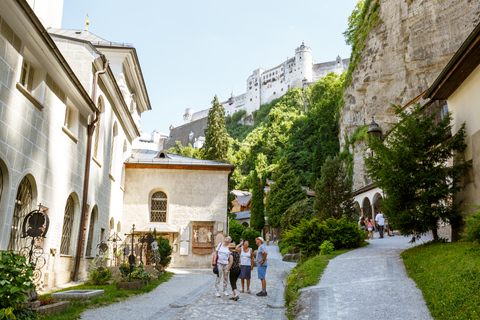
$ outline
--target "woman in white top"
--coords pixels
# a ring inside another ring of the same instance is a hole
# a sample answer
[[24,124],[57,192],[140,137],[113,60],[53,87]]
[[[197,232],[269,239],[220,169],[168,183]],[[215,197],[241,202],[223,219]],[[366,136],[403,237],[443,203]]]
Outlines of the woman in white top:
[[[220,278],[224,277],[223,278],[223,295],[228,297],[228,293],[226,291],[228,280],[228,268],[230,253],[228,247],[231,241],[231,237],[227,236],[223,242],[217,246],[216,251],[213,257],[212,266],[214,266],[217,262],[218,271],[218,275],[215,282],[215,294],[217,297],[221,297],[219,290]],[[218,256],[218,261],[217,259]]]
[[253,270],[253,263],[254,259],[253,255],[252,250],[249,246],[248,240],[242,240],[237,247],[238,250],[243,244],[243,248],[241,248],[240,259],[240,268],[241,270],[240,275],[242,288],[240,293],[244,293],[244,283],[246,278],[247,286],[247,293],[250,293],[249,285],[250,287],[251,270]]

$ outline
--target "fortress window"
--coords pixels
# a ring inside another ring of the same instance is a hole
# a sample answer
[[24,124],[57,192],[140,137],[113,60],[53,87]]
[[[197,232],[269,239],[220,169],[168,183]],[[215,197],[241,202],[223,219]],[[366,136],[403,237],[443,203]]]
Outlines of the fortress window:
[[302,57],[299,57],[299,59],[302,59]]
[[250,98],[250,101],[252,101],[252,98]]
[[273,92],[274,96],[276,93],[277,92]]

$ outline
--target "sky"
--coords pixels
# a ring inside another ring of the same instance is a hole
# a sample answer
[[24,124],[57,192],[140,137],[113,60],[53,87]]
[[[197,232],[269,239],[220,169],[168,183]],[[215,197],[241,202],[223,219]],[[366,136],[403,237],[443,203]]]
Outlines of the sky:
[[238,95],[246,92],[246,80],[256,68],[269,69],[294,56],[295,50],[304,40],[305,45],[311,47],[313,60],[317,62],[334,61],[338,54],[343,58],[349,58],[351,50],[346,44],[342,33],[346,30],[349,16],[358,0],[306,0],[294,1],[272,0],[177,0],[171,1],[155,0],[65,0],[64,4],[62,28],[84,30],[87,11],[89,15],[89,31],[109,41],[132,44],[136,48],[147,89],[152,109],[142,114],[142,131],[150,133],[154,130],[168,134],[170,125],[178,126],[183,124],[183,115],[188,107],[197,111],[208,109],[214,96],[223,101],[229,98],[232,91]]

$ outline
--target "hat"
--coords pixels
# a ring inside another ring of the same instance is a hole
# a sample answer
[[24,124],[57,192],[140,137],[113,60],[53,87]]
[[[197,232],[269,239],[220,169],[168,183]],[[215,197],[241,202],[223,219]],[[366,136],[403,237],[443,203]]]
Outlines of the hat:
[[231,248],[235,249],[236,247],[235,243],[231,243],[228,245],[228,249],[232,249]]
[[259,239],[262,243],[264,243],[264,239],[262,237],[258,237],[255,239]]

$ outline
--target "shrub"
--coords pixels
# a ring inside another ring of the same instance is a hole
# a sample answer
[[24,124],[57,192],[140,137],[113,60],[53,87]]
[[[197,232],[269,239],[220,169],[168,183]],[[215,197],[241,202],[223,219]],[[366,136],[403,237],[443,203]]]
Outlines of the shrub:
[[356,223],[351,223],[347,222],[346,218],[343,217],[338,220],[330,218],[320,223],[318,219],[306,220],[302,219],[297,227],[287,231],[284,234],[282,247],[298,247],[302,253],[303,256],[308,257],[316,255],[320,252],[320,245],[326,240],[330,241],[336,250],[345,248],[346,249],[359,247],[362,242],[366,239],[365,233],[359,229]]
[[238,110],[238,111],[234,113],[231,117],[231,121],[236,122],[240,121],[244,115],[245,116],[247,114],[246,110]]
[[[480,211],[479,212],[473,213],[470,217],[466,218],[467,227],[466,228],[466,239],[473,242],[480,242]],[[480,206],[471,205],[475,208],[480,209]]]
[[242,235],[243,231],[245,230],[245,226],[244,226],[234,219],[229,219],[229,235],[232,239],[232,241],[238,244]]
[[283,215],[280,220],[280,225],[283,230],[286,230],[296,226],[301,221],[299,220],[304,219],[309,220],[314,217],[314,208],[313,210],[315,198],[306,198],[308,199],[303,199],[294,203],[293,205],[289,207]]
[[249,242],[249,247],[252,248],[253,251],[258,249],[258,246],[256,245],[255,238],[259,237],[261,236],[260,232],[257,231],[253,229],[247,229],[243,231],[242,236],[241,234],[242,239],[250,241]]
[[131,274],[131,279],[146,281],[147,281],[153,278],[153,275],[145,271],[144,268],[143,264],[140,264],[136,267],[135,267]]
[[324,255],[332,253],[335,249],[334,245],[331,242],[327,240],[325,240],[319,247],[321,255]]
[[112,275],[111,270],[103,267],[105,262],[108,257],[108,250],[106,250],[101,256],[93,260],[90,265],[90,269],[87,275],[87,282],[93,285],[103,285],[107,283],[111,279]]
[[33,275],[34,266],[26,263],[26,258],[14,253],[12,250],[1,252],[0,269],[0,319],[15,319],[14,310],[18,308],[21,303],[25,301],[25,292],[34,288],[33,282],[30,279]]
[[160,263],[163,269],[167,268],[171,260],[171,256],[173,249],[170,245],[168,239],[164,239],[161,234],[157,240],[158,246],[158,250],[160,254],[161,259]]

